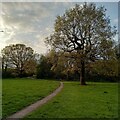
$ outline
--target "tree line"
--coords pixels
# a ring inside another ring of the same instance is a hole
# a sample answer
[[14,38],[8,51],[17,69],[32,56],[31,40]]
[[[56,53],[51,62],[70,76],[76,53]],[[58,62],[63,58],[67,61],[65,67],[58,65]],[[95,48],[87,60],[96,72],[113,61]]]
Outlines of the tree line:
[[[68,53],[65,54],[65,53],[58,51],[53,50],[55,49],[50,50],[46,55],[41,55],[34,53],[34,51],[32,48],[28,47],[27,47],[23,44],[13,44],[15,45],[10,45],[5,47],[2,51],[2,76],[3,78],[18,77],[34,77],[40,79],[46,79],[71,80],[79,80],[80,76],[79,68],[80,68],[79,64],[77,64],[77,60],[73,59],[76,54],[74,53],[72,53],[72,55]],[[87,80],[90,81],[117,81],[118,73],[118,61],[120,58],[119,54],[118,53],[118,47],[114,46],[116,47],[112,50],[115,50],[116,58],[112,59],[106,60],[101,59],[91,63],[91,62],[86,63],[86,67],[85,71],[86,71],[85,75]],[[73,58],[70,57],[73,56]]]
[[39,59],[39,55],[34,53],[33,49],[22,44],[19,44],[7,46],[2,50],[2,65],[3,77],[5,72],[9,69],[17,76],[22,77],[24,76],[35,75],[39,78],[47,78],[66,79],[70,80],[76,79],[80,79],[81,85],[85,85],[87,77],[94,76],[104,76],[108,78],[116,78],[118,75],[118,62],[119,58],[118,45],[116,45],[114,41],[114,37],[117,32],[116,28],[111,26],[110,18],[106,16],[106,9],[102,6],[98,7],[93,3],[87,4],[89,3],[84,3],[83,6],[77,4],[72,8],[68,10],[62,15],[57,17],[55,21],[54,28],[54,33],[47,37],[45,43],[51,46],[51,50],[45,55],[41,55]]

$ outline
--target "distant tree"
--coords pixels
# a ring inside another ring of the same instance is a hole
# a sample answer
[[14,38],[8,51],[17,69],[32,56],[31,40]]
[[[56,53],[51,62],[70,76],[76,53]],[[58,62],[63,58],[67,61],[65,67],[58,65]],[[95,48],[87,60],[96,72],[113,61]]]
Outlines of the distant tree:
[[32,48],[31,47],[27,47],[23,44],[14,44],[16,45],[12,45],[6,46],[7,47],[3,48],[2,53],[3,65],[3,69],[7,70],[6,69],[7,65],[8,67],[8,62],[12,67],[16,67],[16,71],[17,71],[19,76],[22,77],[22,76],[25,71],[25,67],[26,63],[27,63],[32,60],[34,59],[34,52]]
[[74,60],[68,57],[65,57],[70,55],[68,53],[64,54],[62,52],[58,51],[58,52],[52,49],[47,55],[47,57],[49,60],[49,61],[52,65],[51,69],[54,73],[57,79],[58,78],[62,79],[63,78],[69,80],[71,77],[72,79],[72,76],[76,70],[77,69],[76,66],[76,62],[74,62]]
[[2,57],[2,71],[6,72],[8,67],[9,61],[9,60],[4,54]]
[[118,60],[120,60],[120,43],[116,45],[115,46],[115,53],[117,57]]
[[28,76],[32,76],[36,74],[36,71],[37,63],[35,59],[31,59],[31,60],[25,62],[24,66],[25,74]]
[[114,59],[110,60],[99,60],[95,62],[92,64],[92,69],[90,70],[98,74],[99,75],[108,76],[109,77],[116,76],[117,78],[118,74],[118,63],[117,59]]
[[47,78],[51,78],[52,77],[51,74],[52,76],[51,66],[52,66],[47,57],[43,55],[41,55],[39,62],[37,66],[37,78],[41,78],[42,79]]
[[117,57],[118,63],[118,76],[120,80],[120,70],[119,72],[120,68],[120,43],[118,43],[115,47],[115,52]]
[[68,52],[70,58],[75,60],[78,65],[78,70],[80,74],[80,81],[81,85],[85,85],[86,84],[85,79],[85,72],[86,64],[92,61],[94,62],[95,60],[104,59],[110,59],[111,53],[112,55],[113,42],[112,38],[116,35],[116,29],[111,27],[109,17],[106,17],[106,10],[103,6],[101,7],[95,7],[97,6],[93,3],[89,3],[91,4],[84,3],[83,6],[81,6],[77,4],[76,5],[75,7],[70,9],[66,11],[64,15],[60,16],[58,16],[55,22],[54,27],[54,33],[49,37],[46,39],[46,43],[52,46],[57,51],[62,51],[66,54]]

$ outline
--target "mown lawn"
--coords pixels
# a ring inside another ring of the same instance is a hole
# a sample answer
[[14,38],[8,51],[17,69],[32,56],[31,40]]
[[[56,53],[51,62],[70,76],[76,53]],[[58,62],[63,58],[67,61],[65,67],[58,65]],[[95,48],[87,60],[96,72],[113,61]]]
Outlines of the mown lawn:
[[3,118],[4,118],[10,115],[15,112],[20,110],[26,106],[30,105],[32,103],[36,102],[38,100],[43,98],[49,94],[53,91],[59,86],[59,82],[50,80],[38,80],[22,79],[6,79],[5,81],[5,78],[2,82],[2,112]]
[[79,82],[64,82],[64,87],[62,91],[59,94],[46,104],[29,115],[25,118],[117,118],[118,116],[118,84],[116,83],[89,83],[89,85],[85,86],[81,86],[80,87]]
[[2,117],[2,79],[0,77],[0,120]]

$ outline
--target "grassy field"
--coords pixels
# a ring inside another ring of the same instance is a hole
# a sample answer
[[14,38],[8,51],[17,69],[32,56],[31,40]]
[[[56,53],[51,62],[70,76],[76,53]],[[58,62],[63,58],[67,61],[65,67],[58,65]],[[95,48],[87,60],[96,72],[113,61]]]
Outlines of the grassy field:
[[59,94],[49,102],[38,109],[31,114],[26,117],[27,118],[117,118],[118,116],[118,87],[117,83],[89,83],[89,85],[85,86],[81,86],[80,87],[79,82],[64,82],[64,88],[61,92],[60,94]]
[[2,117],[2,79],[0,77],[0,120]]
[[3,80],[2,87],[3,87],[2,92],[2,102],[3,108],[2,112],[3,116],[4,119],[7,115],[8,116],[17,111],[32,103],[33,103],[39,99],[41,99],[46,96],[53,91],[59,86],[59,82],[55,81],[42,80],[38,80],[22,79],[8,79],[10,80],[6,79],[8,80]]

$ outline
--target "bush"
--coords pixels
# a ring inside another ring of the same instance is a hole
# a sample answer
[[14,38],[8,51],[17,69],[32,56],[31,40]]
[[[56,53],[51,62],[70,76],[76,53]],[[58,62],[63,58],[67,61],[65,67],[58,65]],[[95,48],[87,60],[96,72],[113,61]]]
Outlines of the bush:
[[5,71],[7,72],[3,71],[2,74],[2,78],[13,78],[17,76],[13,74],[12,73],[11,71]]

